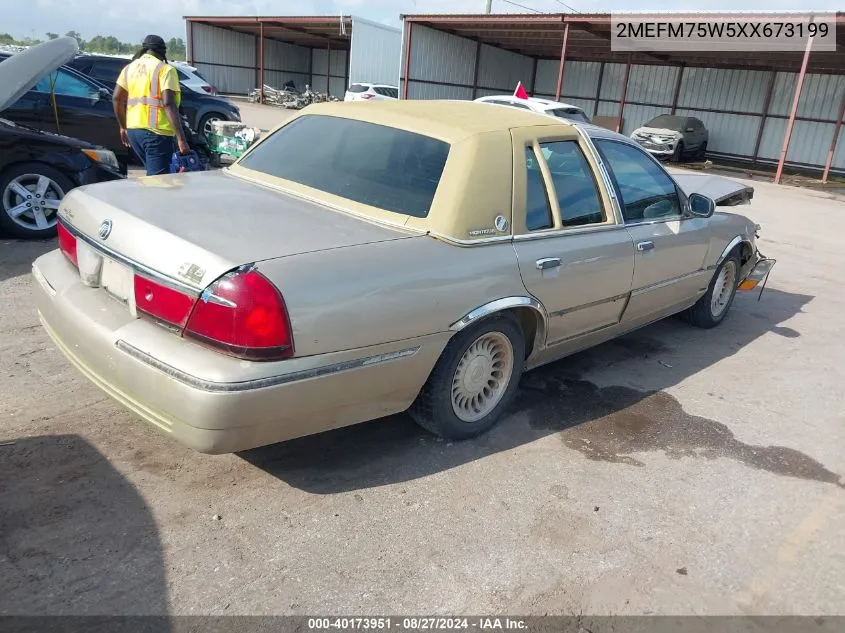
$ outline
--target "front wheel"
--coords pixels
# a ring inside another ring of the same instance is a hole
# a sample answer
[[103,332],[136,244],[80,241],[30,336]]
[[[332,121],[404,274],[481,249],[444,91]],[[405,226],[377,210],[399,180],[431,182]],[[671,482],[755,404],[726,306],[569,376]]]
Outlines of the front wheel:
[[25,163],[6,170],[0,177],[0,226],[14,237],[35,239],[53,237],[56,233],[59,206],[62,199],[75,185],[70,179],[50,166],[42,163]]
[[453,440],[467,439],[484,433],[495,425],[515,394],[523,369],[525,353],[525,345],[522,329],[511,315],[497,315],[459,333],[449,342],[409,412],[411,416],[420,426],[441,437]]
[[690,308],[682,314],[683,318],[696,327],[707,329],[717,326],[724,320],[732,304],[737,290],[740,267],[740,259],[735,250],[723,261],[717,269],[706,293]]
[[683,156],[685,150],[683,141],[679,141],[675,147],[671,158],[672,162],[678,163],[682,162]]
[[203,134],[207,138],[211,136],[214,131],[213,123],[225,119],[222,115],[215,113],[211,113],[202,117],[197,128],[199,133]]

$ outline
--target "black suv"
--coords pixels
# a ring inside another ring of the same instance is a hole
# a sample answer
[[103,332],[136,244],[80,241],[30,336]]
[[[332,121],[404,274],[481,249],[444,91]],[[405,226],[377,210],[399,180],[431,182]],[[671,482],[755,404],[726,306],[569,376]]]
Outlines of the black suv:
[[[218,120],[240,121],[240,112],[236,105],[221,97],[197,92],[183,85],[181,99],[181,112],[187,119],[190,126],[195,130],[202,133],[209,133],[211,121]],[[83,54],[76,57],[65,65],[89,76],[113,90],[120,72],[131,60],[103,55]]]

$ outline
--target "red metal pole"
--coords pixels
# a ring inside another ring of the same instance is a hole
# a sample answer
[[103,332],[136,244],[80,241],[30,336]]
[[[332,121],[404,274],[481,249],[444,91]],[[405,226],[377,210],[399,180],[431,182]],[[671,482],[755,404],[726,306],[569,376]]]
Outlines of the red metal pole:
[[823,174],[822,180],[823,184],[827,182],[834,155],[842,123],[845,116],[845,94],[843,97],[838,116],[835,126],[833,135]]
[[788,148],[801,94],[813,40],[813,36],[809,36],[808,40],[796,85],[793,102],[786,130],[774,181],[775,184],[780,184],[784,165],[787,156]]
[[675,115],[677,109],[677,105],[680,91],[682,83],[683,75],[686,66],[682,64],[679,68],[677,81],[674,92],[672,105],[671,112],[672,115]]
[[330,96],[330,74],[331,66],[330,68],[331,56],[331,43],[329,40],[327,43],[327,67],[326,90],[326,94]]
[[405,57],[403,67],[403,77],[404,77],[402,89],[402,99],[407,100],[408,98],[409,73],[410,67],[410,53],[412,29],[412,23],[406,19],[405,24]]
[[260,91],[259,89],[260,102],[263,104],[265,100],[264,95],[264,85],[265,81],[264,76],[264,65],[265,61],[264,46],[264,24],[262,20],[259,24],[259,71]]
[[562,46],[561,50],[559,70],[557,81],[555,101],[559,101],[562,89],[566,54],[569,29],[569,23],[565,24]]
[[632,56],[629,54],[624,78],[617,122],[615,131],[619,133],[621,132],[624,107],[627,94],[628,83],[630,74]]

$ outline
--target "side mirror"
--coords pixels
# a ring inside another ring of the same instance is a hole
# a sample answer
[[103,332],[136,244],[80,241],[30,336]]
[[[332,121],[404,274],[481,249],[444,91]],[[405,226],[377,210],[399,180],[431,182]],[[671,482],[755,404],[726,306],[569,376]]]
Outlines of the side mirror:
[[697,193],[692,193],[688,198],[688,207],[690,212],[694,217],[707,218],[711,217],[715,211],[715,202],[710,198]]

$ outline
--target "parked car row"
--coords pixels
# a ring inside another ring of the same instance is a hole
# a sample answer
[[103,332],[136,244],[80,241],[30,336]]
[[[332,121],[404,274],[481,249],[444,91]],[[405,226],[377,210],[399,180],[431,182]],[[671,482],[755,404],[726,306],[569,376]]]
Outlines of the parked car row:
[[[122,144],[111,98],[119,73],[131,59],[101,55],[78,54],[78,47],[62,38],[57,44],[46,43],[18,53],[0,52],[0,100],[3,104],[0,132],[0,224],[8,233],[18,237],[46,237],[55,234],[57,201],[74,186],[125,176],[130,161],[137,161],[129,149]],[[181,111],[191,129],[210,134],[214,120],[240,121],[240,111],[236,105],[216,95],[215,89],[191,66],[176,64],[182,88]],[[33,206],[28,196],[33,196],[39,204]]]

